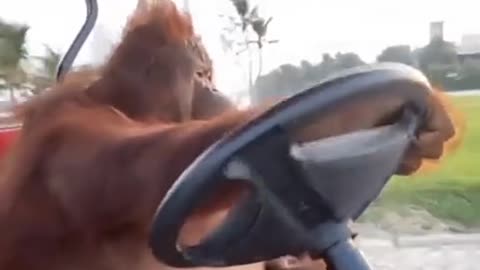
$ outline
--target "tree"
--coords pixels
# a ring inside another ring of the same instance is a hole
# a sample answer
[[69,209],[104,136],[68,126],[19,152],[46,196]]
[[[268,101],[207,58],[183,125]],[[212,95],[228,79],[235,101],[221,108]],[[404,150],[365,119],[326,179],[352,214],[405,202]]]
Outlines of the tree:
[[[21,88],[26,89],[30,89],[33,93],[38,93],[52,85],[56,79],[57,66],[61,60],[61,54],[47,45],[44,45],[45,51],[45,55],[39,56],[30,56],[26,47],[26,42],[29,26],[21,24],[12,24],[0,20],[0,79],[4,80],[0,87],[4,89],[9,89],[11,98],[15,102],[15,98],[14,91]],[[36,70],[27,72],[25,68],[31,64],[30,60],[37,60],[40,64],[40,71]]]
[[[258,55],[258,67],[257,78],[261,75],[263,67],[263,49],[265,44],[272,44],[278,42],[278,40],[267,40],[266,37],[268,27],[273,18],[272,16],[267,19],[263,18],[258,15],[258,7],[255,7],[250,14],[249,19],[250,24],[257,37],[255,44],[257,45]],[[251,42],[253,41],[248,41]]]
[[455,46],[453,43],[445,41],[441,39],[434,39],[427,45],[419,50],[418,55],[419,68],[423,71],[430,80],[435,84],[443,85],[448,73],[455,72],[458,70],[458,65],[459,65],[456,51]]
[[261,102],[266,100],[277,99],[287,97],[300,91],[304,83],[306,82],[305,77],[305,71],[300,67],[289,64],[284,64],[267,74],[258,77],[254,85],[252,93],[252,101],[255,103]]
[[[248,90],[251,98],[253,98],[253,82],[261,75],[263,67],[263,51],[265,44],[270,44],[278,42],[278,40],[268,40],[266,38],[268,27],[273,18],[272,17],[266,18],[259,15],[258,6],[251,7],[249,0],[230,0],[234,7],[241,23],[236,23],[234,19],[231,19],[234,26],[240,26],[243,37],[243,43],[240,45],[245,46],[237,54],[247,51],[248,53]],[[258,59],[257,75],[253,79],[253,58],[250,45],[256,45],[258,55],[257,59]],[[256,37],[253,41],[249,37],[249,30],[253,31]],[[228,40],[222,35],[225,44],[227,45]]]
[[432,40],[428,45],[421,49],[419,56],[419,61],[422,66],[435,65],[453,65],[458,63],[457,55],[455,47],[453,43],[440,40]]
[[312,79],[320,77],[319,79],[321,79],[326,76],[333,73],[338,69],[336,65],[336,60],[330,54],[326,53],[325,52],[322,56],[322,62],[318,65],[314,67],[314,70],[312,76],[311,74]]
[[0,87],[3,89],[9,89],[11,100],[15,102],[14,89],[20,87],[27,79],[27,75],[21,65],[23,60],[27,59],[28,55],[26,47],[26,39],[29,26],[21,24],[13,24],[0,20],[0,79],[2,79],[2,84]]
[[345,69],[351,68],[366,64],[357,54],[351,52],[349,53],[337,53],[334,59],[330,54],[324,54],[321,62],[315,65],[305,60],[301,61],[299,66],[288,64],[283,65],[269,73],[262,76],[258,77],[255,83],[252,98],[255,102],[261,102],[266,100],[284,98],[295,94],[324,79],[328,76]]
[[4,69],[12,67],[18,67],[22,59],[26,59],[28,55],[25,45],[26,43],[26,38],[29,27],[25,25],[13,24],[0,20],[0,67]]
[[465,60],[460,67],[460,72],[462,76],[467,77],[475,77],[480,79],[480,60],[472,59],[465,59]]
[[56,77],[57,69],[61,59],[61,54],[53,49],[49,46],[45,44],[46,54],[42,59],[43,67],[45,71],[45,75],[50,78],[54,78]]
[[250,24],[249,16],[250,8],[250,4],[248,0],[230,0],[234,7],[241,22],[238,24],[234,21],[234,25],[240,25],[241,27],[241,31],[243,38],[243,44],[240,46],[245,47],[235,54],[239,55],[241,53],[246,51],[248,54],[248,90],[250,93],[253,83],[253,65],[252,54],[250,48],[250,44],[248,36],[248,27]]
[[458,68],[458,72],[453,72],[449,74],[444,82],[443,87],[449,90],[455,90],[476,89],[480,88],[480,60],[472,58],[466,58],[460,63]]
[[250,5],[248,0],[231,0],[232,4],[233,4],[240,19],[242,24],[242,31],[246,31],[249,24],[248,16],[247,16],[250,10]]
[[377,62],[395,62],[413,66],[414,64],[414,59],[410,46],[406,45],[395,45],[397,46],[392,46],[388,47],[381,52],[381,53],[377,58]]
[[357,54],[350,52],[348,53],[337,53],[335,57],[336,72],[337,71],[355,67],[360,66],[365,64],[365,63]]
[[39,60],[42,68],[38,74],[32,74],[30,79],[34,86],[32,90],[35,94],[37,94],[49,88],[53,84],[55,83],[56,79],[58,65],[60,64],[61,58],[61,53],[60,53],[49,46],[44,44],[45,52],[45,56],[36,56],[31,58]]

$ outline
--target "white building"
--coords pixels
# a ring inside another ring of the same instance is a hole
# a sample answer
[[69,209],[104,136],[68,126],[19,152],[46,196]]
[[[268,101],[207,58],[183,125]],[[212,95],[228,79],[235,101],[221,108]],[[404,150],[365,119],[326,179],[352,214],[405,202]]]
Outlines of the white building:
[[461,55],[466,55],[479,54],[480,52],[480,34],[466,34],[462,36],[461,41],[457,49],[458,54]]

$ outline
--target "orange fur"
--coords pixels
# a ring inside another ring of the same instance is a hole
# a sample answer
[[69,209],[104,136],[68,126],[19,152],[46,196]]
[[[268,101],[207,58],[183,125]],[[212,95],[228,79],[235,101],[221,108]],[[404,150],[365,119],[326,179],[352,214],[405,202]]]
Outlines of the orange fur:
[[[0,238],[0,269],[93,269],[157,269],[168,268],[154,260],[148,247],[149,225],[158,204],[171,184],[192,160],[212,143],[229,131],[254,116],[255,112],[233,112],[208,121],[192,121],[188,111],[193,97],[195,63],[185,41],[191,37],[189,20],[178,12],[172,3],[166,1],[135,14],[123,39],[106,64],[99,72],[74,73],[52,89],[18,108],[18,116],[24,124],[20,135],[3,167],[0,185],[1,202],[0,213],[0,226],[3,232],[9,232]],[[209,204],[213,217],[226,206],[222,204]],[[195,228],[185,234],[198,234]],[[206,217],[199,222],[212,222]]]
[[193,37],[194,31],[190,15],[179,11],[174,3],[169,0],[154,0],[152,1],[140,1],[135,11],[129,20],[126,29],[125,27],[126,32],[141,26],[150,25],[156,27],[158,36],[155,37],[167,40],[178,45],[185,43]]
[[462,144],[467,127],[467,123],[464,115],[455,105],[450,97],[442,90],[438,88],[434,88],[433,96],[448,114],[452,122],[455,129],[455,135],[445,142],[443,154],[439,159],[424,159],[421,166],[415,174],[426,174],[435,172],[439,170],[444,161],[454,154]]
[[[220,138],[263,112],[266,108],[252,108],[246,111],[235,110],[227,104],[221,114],[215,117],[209,112],[201,115],[205,120],[195,120],[195,100],[201,96],[195,89],[196,60],[188,46],[188,41],[195,37],[189,16],[180,12],[170,0],[159,0],[138,7],[130,19],[121,42],[105,65],[96,72],[77,73],[54,86],[52,90],[21,106],[17,112],[24,124],[21,133],[3,167],[0,185],[0,231],[6,232],[0,239],[0,269],[31,270],[50,270],[80,269],[103,270],[134,269],[138,270],[171,269],[154,260],[148,245],[151,221],[158,205],[169,188],[185,168],[205,149]],[[190,226],[186,225],[182,239],[193,241],[219,221],[232,203],[245,191],[245,186],[222,186],[219,195],[201,205],[201,209],[192,216]],[[321,118],[315,129],[301,134],[300,139],[332,135],[329,124],[336,125],[339,133],[352,126],[357,117],[379,115],[377,110],[358,115],[357,111],[367,111],[365,106],[357,106],[354,111],[335,117],[340,124]],[[209,105],[222,103],[207,95],[203,102],[197,103],[199,111],[206,112]],[[264,265],[260,263],[241,268],[260,270]],[[359,121],[368,126],[372,121]]]

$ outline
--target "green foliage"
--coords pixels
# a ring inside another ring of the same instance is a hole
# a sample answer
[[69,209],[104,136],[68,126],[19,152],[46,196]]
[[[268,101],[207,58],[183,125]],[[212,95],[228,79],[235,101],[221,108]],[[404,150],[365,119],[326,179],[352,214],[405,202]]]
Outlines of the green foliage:
[[417,56],[418,58],[419,68],[423,71],[433,84],[446,89],[449,84],[449,74],[454,74],[458,72],[459,64],[457,53],[453,43],[444,41],[440,39],[433,40],[427,45],[419,50]]
[[345,69],[352,68],[358,66],[364,65],[365,63],[357,54],[350,52],[348,53],[343,54],[338,52],[335,56],[334,65],[334,71],[339,71]]
[[51,78],[55,78],[56,74],[57,68],[61,60],[61,54],[54,50],[50,47],[47,45],[45,45],[46,52],[45,56],[41,58],[43,66],[47,76]]
[[241,18],[245,18],[250,10],[249,0],[231,0],[231,1],[235,8],[238,14]]
[[34,94],[38,94],[43,91],[49,88],[56,80],[56,76],[57,68],[61,60],[61,54],[56,51],[47,45],[44,45],[45,51],[45,55],[40,57],[34,57],[39,60],[42,67],[40,74],[31,74],[30,81],[34,86],[32,90]]
[[[24,88],[33,84],[34,86],[32,90],[44,89],[52,84],[55,78],[56,69],[61,59],[61,55],[45,44],[45,49],[46,55],[39,57],[29,55],[26,46],[28,32],[30,28],[26,25],[9,23],[0,20],[0,76],[1,82],[0,88],[10,90],[12,97],[14,89]],[[30,60],[39,60],[42,67],[40,74],[34,74],[28,73],[24,70],[23,63],[31,64]]]
[[420,50],[419,54],[419,58],[420,68],[425,71],[427,71],[433,66],[449,66],[458,64],[458,60],[456,51],[454,43],[444,41],[439,39],[438,40],[434,40]]
[[357,54],[349,52],[350,53],[337,53],[334,58],[329,54],[324,54],[322,62],[315,65],[305,60],[301,62],[300,66],[296,66],[289,64],[285,64],[265,75],[258,77],[254,85],[252,101],[256,103],[266,100],[287,97],[295,94],[320,81],[330,75],[348,68],[364,65],[365,63]]
[[[438,218],[459,223],[469,228],[480,227],[480,167],[477,163],[480,159],[480,123],[480,97],[472,96],[454,97],[455,105],[465,114],[467,125],[464,141],[458,151],[450,156],[437,171],[427,174],[422,174],[410,177],[397,177],[389,184],[376,204],[377,216],[379,208],[384,213],[397,210],[402,206],[415,206],[426,210]],[[365,218],[369,219],[369,212]]]
[[21,61],[28,57],[28,53],[26,49],[26,38],[29,27],[25,25],[11,24],[0,20],[0,69],[1,89],[10,91],[10,97],[14,98],[13,89],[21,86],[25,82],[27,75],[21,66]]
[[442,85],[447,89],[451,90],[476,89],[480,88],[480,60],[471,58],[467,58],[462,62],[459,65],[456,71],[456,76],[452,78],[448,76],[442,81]]
[[11,69],[13,68],[17,68],[21,60],[28,58],[28,53],[25,46],[27,34],[29,27],[24,25],[11,24],[0,20],[0,68],[7,68]]
[[247,28],[250,27],[255,33],[257,35],[259,48],[262,44],[261,39],[265,37],[267,32],[268,26],[272,19],[272,17],[266,19],[262,17],[258,14],[258,6],[251,8],[249,0],[230,0],[234,6],[237,13],[241,21],[242,29],[243,32],[247,31]]
[[388,47],[382,51],[382,53],[377,57],[377,61],[380,62],[395,62],[402,63],[404,64],[413,66],[415,61],[410,46],[406,45],[395,45],[397,46],[392,46]]
[[[480,89],[480,60],[467,57],[464,61],[460,61],[453,43],[438,39],[432,41],[424,47],[412,51],[408,45],[396,45],[385,48],[377,57],[377,62],[398,62],[416,67],[423,71],[433,85],[449,90]],[[302,61],[300,66],[295,66],[288,64],[282,66],[273,71],[258,78],[254,85],[252,97],[253,103],[257,103],[267,99],[287,97],[294,94],[304,89],[308,86],[321,80],[327,76],[335,72],[365,64],[356,53],[337,53],[334,58],[328,54],[324,54],[322,61],[318,64],[314,65],[306,61]]]

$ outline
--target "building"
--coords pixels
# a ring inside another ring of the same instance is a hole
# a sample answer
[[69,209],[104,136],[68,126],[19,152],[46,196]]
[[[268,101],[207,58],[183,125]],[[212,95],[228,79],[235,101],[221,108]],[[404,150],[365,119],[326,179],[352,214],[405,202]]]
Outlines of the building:
[[480,60],[480,34],[466,34],[462,36],[460,44],[457,47],[457,54],[460,62],[464,62],[466,58],[467,59],[471,59]]
[[[456,47],[456,51],[458,58],[461,63],[467,59],[480,60],[480,34],[475,34],[472,33],[468,34],[464,34],[461,39],[460,43]],[[444,21],[436,21],[430,23],[430,41],[439,40],[444,40]]]
[[442,21],[437,21],[435,22],[431,22],[430,25],[430,41],[435,40],[439,40],[437,39],[443,40],[444,38],[444,22]]

